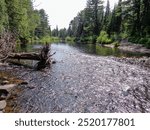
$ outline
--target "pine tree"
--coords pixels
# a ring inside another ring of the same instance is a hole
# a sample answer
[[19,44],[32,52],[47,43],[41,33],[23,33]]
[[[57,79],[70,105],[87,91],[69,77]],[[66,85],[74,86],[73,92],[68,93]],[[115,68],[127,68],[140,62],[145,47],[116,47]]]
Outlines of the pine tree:
[[87,3],[87,8],[90,13],[89,14],[91,25],[91,26],[93,29],[93,35],[97,35],[96,36],[99,34],[100,28],[100,24],[98,23],[100,23],[98,18],[99,10],[100,12],[102,7],[103,9],[103,7],[102,3],[103,5],[103,1],[99,0],[88,0]]
[[35,30],[35,35],[39,38],[41,38],[47,35],[50,36],[51,34],[50,26],[49,25],[48,16],[45,11],[46,10],[42,9],[38,11],[37,12],[37,13],[39,17],[39,24],[37,23],[38,24]]
[[8,26],[8,18],[6,5],[5,0],[0,0],[0,35],[4,30],[5,32],[5,28],[6,30]]
[[103,30],[107,31],[108,34],[110,32],[108,31],[109,29],[108,30],[110,19],[110,12],[111,14],[110,9],[110,5],[109,0],[107,0],[107,4],[104,18],[104,23]]
[[141,18],[142,16],[141,22],[141,26],[142,36],[150,36],[150,0],[142,0],[141,6],[142,4],[142,9]]

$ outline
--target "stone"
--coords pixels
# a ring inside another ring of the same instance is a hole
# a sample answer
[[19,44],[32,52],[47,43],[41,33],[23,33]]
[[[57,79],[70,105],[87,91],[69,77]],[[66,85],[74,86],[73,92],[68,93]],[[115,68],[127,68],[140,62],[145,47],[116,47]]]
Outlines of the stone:
[[56,61],[52,61],[52,64],[56,64]]
[[8,85],[1,85],[0,88],[1,89],[7,90],[8,92],[17,85],[15,84],[10,84]]
[[5,85],[9,83],[10,82],[6,80],[2,82],[1,85]]
[[28,82],[24,81],[19,84],[20,85],[28,85]]
[[5,76],[2,78],[5,80],[9,79]]
[[0,110],[3,110],[6,106],[7,105],[5,100],[1,100],[3,101],[0,101]]
[[28,86],[29,89],[34,89],[36,87],[34,86]]
[[4,89],[0,89],[0,100],[6,99],[7,95],[8,95],[8,91]]

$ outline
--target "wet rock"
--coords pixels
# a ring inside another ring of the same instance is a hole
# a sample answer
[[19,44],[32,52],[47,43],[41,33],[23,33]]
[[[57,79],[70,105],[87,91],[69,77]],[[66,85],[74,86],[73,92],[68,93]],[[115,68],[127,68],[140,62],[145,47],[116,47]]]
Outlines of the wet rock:
[[29,83],[25,81],[22,82],[18,85],[27,85]]
[[8,84],[10,85],[6,85],[0,86],[0,89],[3,89],[8,91],[8,92],[17,85],[15,84]]
[[0,100],[2,100],[6,98],[8,94],[8,91],[4,89],[0,89]]
[[10,82],[6,80],[2,82],[1,85],[5,85],[9,83]]
[[4,76],[3,79],[3,80],[7,80],[8,78]]
[[29,89],[34,89],[36,87],[34,86],[28,86]]
[[6,102],[7,101],[3,100],[1,101],[0,102],[0,110],[3,110],[6,106]]
[[79,96],[75,96],[76,100],[78,97]]
[[52,61],[52,64],[56,64],[56,61]]

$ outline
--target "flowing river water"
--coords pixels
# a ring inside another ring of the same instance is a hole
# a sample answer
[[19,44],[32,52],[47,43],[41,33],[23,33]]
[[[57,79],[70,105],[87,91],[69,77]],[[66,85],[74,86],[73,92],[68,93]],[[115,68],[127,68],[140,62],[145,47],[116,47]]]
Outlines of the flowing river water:
[[[118,56],[134,56],[132,55],[140,56],[140,54],[135,54],[122,52],[118,50],[103,48],[97,46],[89,45],[70,45],[61,43],[63,44],[51,44],[51,51],[56,53],[53,57],[57,64],[52,64],[51,67],[41,71],[34,71],[33,69],[29,69],[21,67],[13,67],[13,70],[8,68],[7,71],[11,73],[28,82],[28,85],[20,85],[17,87],[20,91],[16,93],[16,91],[12,92],[13,100],[10,101],[9,106],[13,108],[12,112],[71,112],[80,112],[84,113],[91,112],[98,112],[102,113],[109,112],[150,112],[150,69],[145,69],[138,65],[133,64],[129,64],[115,60],[109,55]],[[38,49],[40,45],[35,45],[33,48]]]

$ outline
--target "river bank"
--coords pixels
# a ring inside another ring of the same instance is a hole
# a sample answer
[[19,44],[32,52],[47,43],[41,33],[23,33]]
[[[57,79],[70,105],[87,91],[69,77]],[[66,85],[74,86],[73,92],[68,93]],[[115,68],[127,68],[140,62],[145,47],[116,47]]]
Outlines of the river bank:
[[109,56],[101,56],[91,55],[81,52],[77,50],[73,47],[62,44],[58,45],[52,45],[52,51],[56,51],[56,55],[53,57],[57,63],[48,68],[42,71],[35,71],[31,69],[22,67],[14,66],[6,66],[0,67],[0,71],[4,71],[14,75],[16,77],[28,83],[27,85],[17,85],[15,90],[11,92],[11,96],[7,100],[7,107],[5,108],[5,112],[28,112],[26,113],[35,112],[49,112],[53,113],[58,112],[80,112],[84,113],[89,112],[98,112],[102,113],[109,112],[139,112],[137,113],[145,112],[150,113],[150,77],[149,58],[145,57],[137,58],[134,57],[130,58],[120,57],[120,58]]
[[[0,63],[0,69],[1,67],[0,72],[0,113],[6,112],[5,109],[6,108],[8,104],[8,100],[12,95],[11,96],[12,91],[15,91],[17,86],[18,86],[25,83],[23,80],[19,79],[11,74],[9,73],[8,69],[12,69],[14,68],[9,65],[10,64],[4,63]],[[1,69],[4,69],[2,72]]]
[[[140,44],[134,44],[126,41],[122,41],[118,47],[118,49],[125,51],[127,51],[137,53],[146,54],[150,56],[150,49],[147,48]],[[116,47],[112,44],[106,44],[105,46],[108,47],[113,48]]]

